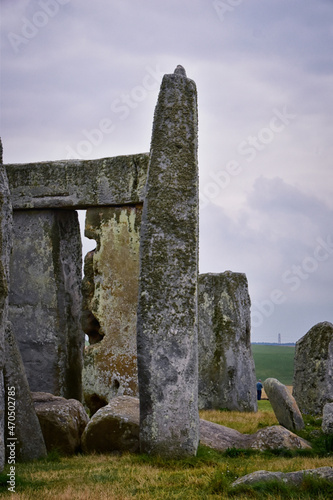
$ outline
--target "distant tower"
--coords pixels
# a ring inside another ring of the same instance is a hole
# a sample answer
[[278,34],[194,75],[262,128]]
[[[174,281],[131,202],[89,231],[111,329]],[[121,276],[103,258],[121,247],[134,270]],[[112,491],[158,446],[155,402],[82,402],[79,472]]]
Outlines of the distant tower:
[[281,335],[279,332],[278,337],[278,344],[281,344]]

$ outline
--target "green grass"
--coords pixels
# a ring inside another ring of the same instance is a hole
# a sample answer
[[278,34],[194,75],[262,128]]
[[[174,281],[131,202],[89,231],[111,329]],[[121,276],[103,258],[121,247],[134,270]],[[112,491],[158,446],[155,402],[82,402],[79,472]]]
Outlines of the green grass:
[[256,369],[256,378],[264,381],[267,378],[275,378],[285,385],[293,385],[294,356],[295,350],[295,346],[271,345],[264,345],[252,344],[252,351]]
[[[126,500],[130,499],[147,500],[182,499],[186,500],[240,499],[317,499],[332,499],[333,489],[332,483],[306,478],[298,488],[275,482],[258,484],[254,486],[245,486],[235,489],[230,486],[236,478],[258,470],[289,472],[332,465],[333,448],[331,442],[324,442],[321,430],[321,419],[306,416],[306,425],[302,435],[316,445],[314,450],[297,450],[293,451],[279,450],[261,452],[256,450],[244,450],[231,448],[222,453],[203,446],[199,447],[197,456],[182,460],[169,460],[142,454],[77,455],[72,457],[61,457],[57,453],[49,454],[48,459],[22,464],[16,464],[16,494],[10,494],[7,489],[7,479],[8,465],[0,478],[0,498],[12,498],[16,500],[56,499],[67,500],[87,500],[92,498],[100,500]],[[222,411],[217,412],[211,411],[212,420],[227,425],[230,421],[243,419],[243,428],[249,427],[249,420],[253,419],[254,414]],[[261,416],[255,427],[259,428],[272,418],[272,412],[268,401],[259,401],[259,408]]]

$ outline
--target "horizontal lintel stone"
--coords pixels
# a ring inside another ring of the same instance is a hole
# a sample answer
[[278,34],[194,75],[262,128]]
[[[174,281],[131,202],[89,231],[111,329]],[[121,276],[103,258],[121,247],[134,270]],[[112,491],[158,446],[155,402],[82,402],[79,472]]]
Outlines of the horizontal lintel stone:
[[95,206],[105,206],[142,203],[147,174],[149,156],[148,152],[134,155],[120,156],[91,160],[68,160],[20,164],[7,164],[6,167],[13,209],[40,209],[45,208],[82,209]]

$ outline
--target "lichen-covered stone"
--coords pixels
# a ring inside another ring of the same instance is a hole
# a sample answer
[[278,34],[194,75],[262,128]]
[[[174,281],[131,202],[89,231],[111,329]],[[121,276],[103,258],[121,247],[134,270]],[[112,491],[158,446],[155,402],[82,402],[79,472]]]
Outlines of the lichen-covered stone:
[[15,416],[13,435],[9,431],[8,421],[6,419],[6,444],[14,444],[16,460],[21,462],[44,458],[47,454],[45,443],[39,422],[31,395],[22,360],[10,322],[7,322],[7,326],[5,336],[5,353],[4,380],[8,395],[10,392],[14,394],[11,398],[7,396],[6,407],[6,416],[10,415],[11,410]]
[[284,449],[312,449],[309,443],[295,434],[283,427],[278,425],[263,428],[253,434],[243,434],[236,430],[211,422],[200,419],[200,444],[210,447],[218,451],[224,451],[230,448],[241,448],[246,449],[250,448],[263,451],[265,450]]
[[199,408],[223,408],[236,411],[257,411],[255,367],[251,349],[250,330],[250,300],[246,274],[228,271],[219,274],[204,274],[199,276],[199,323],[198,344],[199,366]]
[[315,469],[310,469],[284,473],[279,471],[277,472],[261,470],[253,472],[237,479],[237,480],[232,483],[231,487],[236,487],[242,485],[251,485],[259,482],[261,483],[271,481],[277,481],[283,484],[300,486],[309,477],[317,479],[322,479],[326,481],[333,482],[333,468],[328,466]]
[[139,450],[139,402],[138,398],[127,396],[119,396],[112,399],[108,405],[98,410],[90,420],[83,433],[82,438],[82,450],[86,453],[108,453],[116,451],[124,451],[135,452]]
[[304,422],[300,411],[294,398],[283,384],[274,378],[267,378],[264,383],[264,389],[273,409],[276,417],[280,424],[292,431],[300,431],[304,426]]
[[6,170],[3,166],[3,152],[1,138],[0,140],[0,471],[2,471],[4,466],[5,460],[4,420],[5,406],[5,390],[3,377],[4,359],[4,345],[5,332],[8,315],[8,305],[9,271],[10,253],[12,245],[12,207]]
[[326,434],[333,435],[333,401],[332,403],[328,403],[324,405],[323,412],[322,427],[322,431]]
[[140,400],[140,447],[143,452],[165,456],[177,457],[195,454],[198,446],[197,361],[197,290],[198,268],[198,176],[197,153],[197,100],[195,83],[185,76],[185,71],[178,69],[174,74],[164,76],[155,110],[147,185],[144,203],[140,244],[140,278],[138,320],[138,369]]
[[144,188],[146,180],[148,161],[148,154],[122,156],[92,160],[69,160],[23,164],[6,164],[13,207],[14,209],[51,208],[85,208],[93,206],[101,206],[129,204],[142,202]]
[[87,209],[85,235],[96,240],[97,248],[85,257],[85,274],[83,282],[83,310],[82,323],[83,329],[90,339],[90,346],[86,348],[84,356],[83,384],[85,401],[92,414],[118,395],[138,396],[136,331],[138,296],[140,231],[142,206],[94,208]]
[[81,311],[81,284],[82,280],[81,259],[81,241],[77,213],[73,211],[59,210],[27,210],[14,212],[14,240],[11,261],[10,296],[10,308],[9,315],[22,357],[31,391],[49,392],[66,397],[82,398],[82,387],[81,378],[84,336],[80,323]]
[[33,392],[32,395],[36,412],[40,423],[46,446],[48,452],[55,450],[65,455],[71,455],[81,450],[81,437],[88,422],[89,418],[82,404],[78,401],[74,399],[67,399],[42,392]]
[[333,324],[329,322],[323,322],[317,324],[308,331],[296,344],[294,363],[293,395],[301,412],[305,414],[317,415],[321,415],[325,404],[333,401]]

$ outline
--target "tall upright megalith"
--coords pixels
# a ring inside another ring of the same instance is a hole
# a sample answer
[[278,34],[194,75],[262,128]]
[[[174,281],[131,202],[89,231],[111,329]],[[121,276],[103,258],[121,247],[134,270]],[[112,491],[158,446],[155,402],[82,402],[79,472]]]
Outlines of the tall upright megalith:
[[142,220],[140,246],[140,276],[137,333],[138,374],[140,401],[140,447],[143,452],[165,456],[178,457],[196,454],[199,435],[199,422],[197,393],[198,385],[197,331],[198,229],[198,174],[197,151],[197,96],[195,83],[186,77],[185,69],[178,66],[173,74],[165,75],[162,82],[154,117],[148,174]]
[[294,363],[293,395],[301,412],[305,414],[318,415],[322,415],[325,404],[333,402],[333,323],[325,321],[315,325],[300,339],[296,343]]
[[81,262],[81,240],[77,213],[73,210],[14,210],[13,247],[10,270],[9,315],[22,357],[31,391],[49,392],[55,395],[81,400],[82,396],[82,384],[81,377],[84,342],[84,334],[80,325],[82,299],[81,294],[82,271]]
[[219,274],[210,273],[199,275],[199,332],[198,339],[199,375],[199,408],[222,408],[235,411],[257,411],[255,367],[251,350],[250,301],[246,274],[227,271]]
[[90,208],[86,213],[85,235],[97,241],[97,248],[85,257],[85,274],[82,287],[83,301],[82,328],[89,337],[90,346],[84,350],[83,389],[85,402],[92,414],[110,401],[113,397],[121,395],[138,396],[136,340],[139,268],[139,237],[141,221],[142,205]]
[[0,472],[4,466],[5,456],[4,427],[5,393],[3,372],[4,366],[4,361],[5,352],[4,348],[5,342],[5,332],[7,321],[8,311],[9,265],[12,240],[12,208],[6,171],[3,166],[2,155],[2,143],[0,138]]

